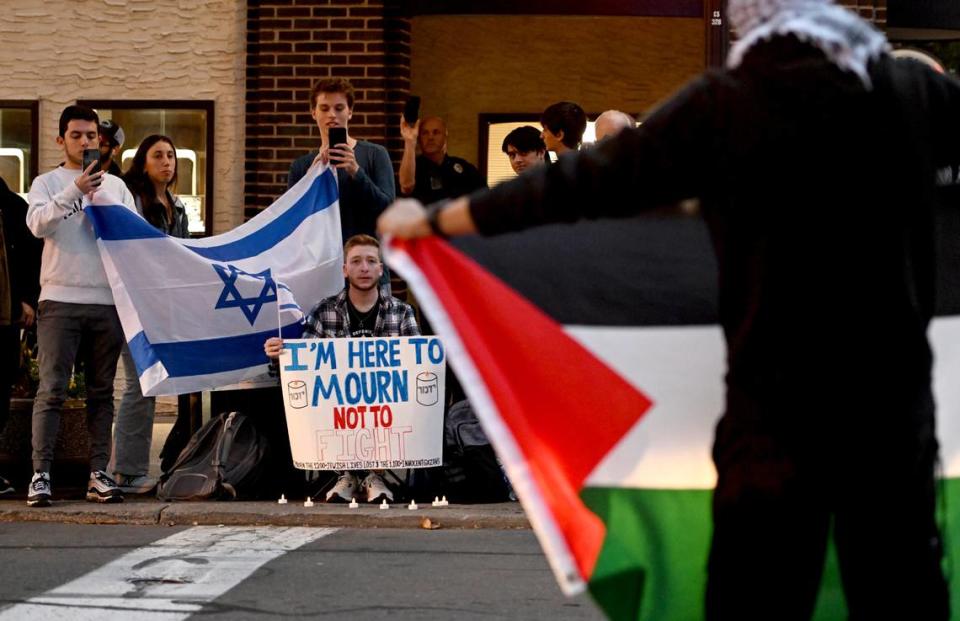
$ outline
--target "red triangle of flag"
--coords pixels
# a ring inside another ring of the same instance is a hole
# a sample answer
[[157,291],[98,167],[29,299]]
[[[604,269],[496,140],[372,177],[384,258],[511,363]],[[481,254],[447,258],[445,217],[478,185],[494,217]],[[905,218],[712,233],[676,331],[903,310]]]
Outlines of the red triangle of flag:
[[[403,273],[422,302],[425,298],[417,285],[429,287],[442,308],[494,404],[496,412],[519,447],[533,483],[573,555],[583,579],[590,577],[604,538],[604,525],[580,500],[579,493],[588,475],[652,405],[649,399],[564,332],[561,326],[535,305],[448,244],[434,237],[410,242],[395,241],[391,248],[407,253],[422,274],[424,283]],[[431,317],[443,338],[442,323]]]

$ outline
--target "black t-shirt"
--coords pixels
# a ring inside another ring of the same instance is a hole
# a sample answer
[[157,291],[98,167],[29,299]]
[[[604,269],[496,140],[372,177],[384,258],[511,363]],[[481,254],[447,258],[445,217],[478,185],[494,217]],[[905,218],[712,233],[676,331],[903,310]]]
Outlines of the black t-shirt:
[[368,311],[364,312],[359,311],[347,296],[347,305],[350,323],[349,328],[350,337],[372,337],[380,307],[381,301],[379,297],[374,305]]
[[412,197],[418,199],[423,205],[446,199],[455,198],[487,187],[485,180],[474,166],[465,160],[447,155],[439,166],[422,155],[416,157],[415,187],[412,193]]

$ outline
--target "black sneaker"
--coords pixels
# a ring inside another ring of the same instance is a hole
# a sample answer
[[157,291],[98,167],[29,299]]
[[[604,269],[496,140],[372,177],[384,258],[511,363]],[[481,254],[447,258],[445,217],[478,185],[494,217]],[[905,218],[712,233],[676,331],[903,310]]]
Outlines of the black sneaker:
[[118,503],[123,501],[123,497],[122,492],[116,482],[104,472],[99,470],[91,472],[86,496],[86,500],[91,502],[110,503]]
[[27,505],[33,507],[43,507],[50,506],[51,502],[51,489],[49,472],[36,471],[33,476],[28,490]]
[[12,485],[9,480],[5,479],[4,477],[0,477],[0,496],[8,495],[14,492],[14,489]]

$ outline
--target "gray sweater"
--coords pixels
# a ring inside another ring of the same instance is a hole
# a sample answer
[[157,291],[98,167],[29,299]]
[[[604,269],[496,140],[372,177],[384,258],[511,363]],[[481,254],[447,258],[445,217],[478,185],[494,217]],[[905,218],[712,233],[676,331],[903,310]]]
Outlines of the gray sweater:
[[[354,150],[359,169],[355,177],[351,178],[347,172],[341,169],[337,170],[339,188],[342,236],[344,240],[356,234],[375,235],[376,219],[396,197],[393,168],[388,154],[385,148],[379,145],[358,139]],[[293,161],[288,176],[288,189],[304,176],[319,152],[313,151]]]

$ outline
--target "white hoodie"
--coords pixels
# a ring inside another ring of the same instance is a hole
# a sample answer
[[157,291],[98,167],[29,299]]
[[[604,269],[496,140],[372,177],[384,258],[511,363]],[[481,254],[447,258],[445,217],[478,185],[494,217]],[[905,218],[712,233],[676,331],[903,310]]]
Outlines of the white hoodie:
[[[78,169],[67,169],[61,166],[54,170],[39,176],[33,182],[28,197],[27,225],[36,237],[44,239],[40,280],[41,292],[39,299],[82,304],[114,305],[112,293],[102,263],[91,221],[84,215],[83,208],[90,202],[73,181],[83,172]],[[105,192],[135,212],[134,199],[121,179],[105,173],[99,192]]]

